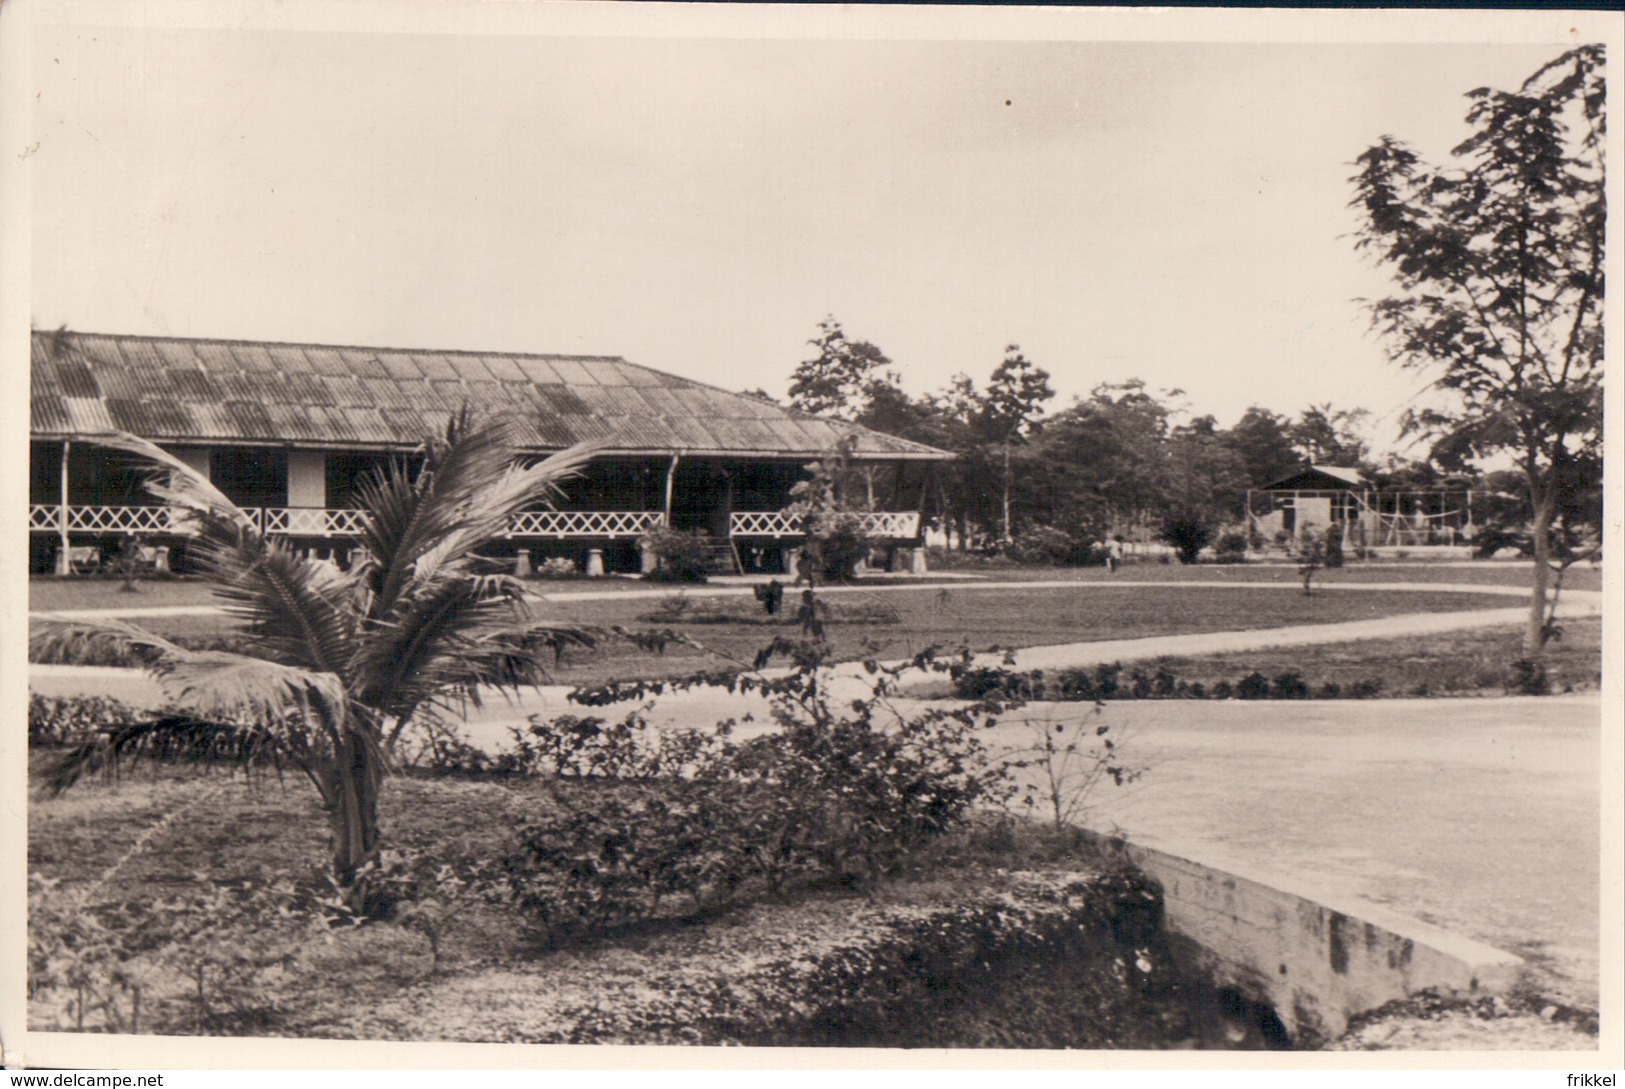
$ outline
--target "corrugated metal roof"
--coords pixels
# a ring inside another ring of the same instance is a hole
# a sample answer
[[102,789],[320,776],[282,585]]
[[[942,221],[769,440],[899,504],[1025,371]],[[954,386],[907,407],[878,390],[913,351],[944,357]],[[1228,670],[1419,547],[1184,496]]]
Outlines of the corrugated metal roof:
[[940,450],[847,424],[810,417],[786,408],[610,357],[428,351],[65,333],[35,333],[32,356],[32,428],[36,435],[60,437],[118,427],[164,443],[225,443],[234,442],[411,447],[443,428],[450,412],[465,404],[481,413],[515,412],[536,451],[553,449],[591,437],[626,452],[817,457],[844,434],[854,434],[858,457],[946,458]]

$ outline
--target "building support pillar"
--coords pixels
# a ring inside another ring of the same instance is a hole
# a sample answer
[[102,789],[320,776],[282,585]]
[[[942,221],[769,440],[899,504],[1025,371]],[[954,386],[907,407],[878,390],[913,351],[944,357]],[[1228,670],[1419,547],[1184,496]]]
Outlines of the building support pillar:
[[60,475],[58,521],[59,550],[56,562],[56,575],[65,576],[71,573],[68,495],[70,441],[63,440]]
[[674,453],[668,466],[665,483],[663,512],[665,524],[668,529],[672,528],[673,494],[675,474],[680,460],[680,454]]

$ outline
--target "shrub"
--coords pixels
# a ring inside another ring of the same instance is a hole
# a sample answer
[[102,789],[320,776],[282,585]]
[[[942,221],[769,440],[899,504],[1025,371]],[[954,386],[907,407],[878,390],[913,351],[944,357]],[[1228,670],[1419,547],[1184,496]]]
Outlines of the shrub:
[[1014,792],[1008,767],[991,760],[976,734],[993,714],[988,708],[933,708],[898,719],[886,703],[895,673],[870,660],[870,696],[838,705],[830,704],[821,670],[826,647],[779,639],[771,650],[798,655],[799,668],[786,679],[733,681],[734,688],[755,686],[770,694],[778,730],[740,743],[730,739],[731,723],[711,733],[654,731],[637,711],[615,724],[596,717],[537,722],[519,739],[515,764],[589,783],[644,784],[648,790],[605,794],[563,816],[529,821],[522,831],[523,847],[505,868],[512,894],[553,943],[650,918],[674,897],[698,912],[726,902],[753,885],[774,893],[793,880],[812,877],[867,885],[905,860],[924,843],[958,825],[978,806],[1006,801]]
[[1213,535],[1212,529],[1199,517],[1185,513],[1174,513],[1166,517],[1160,529],[1159,539],[1173,547],[1181,564],[1188,565],[1195,564],[1201,550],[1209,544]]
[[1248,546],[1248,536],[1244,531],[1232,530],[1221,533],[1215,544],[1215,562],[1228,564],[1244,562]]
[[535,567],[534,572],[536,577],[544,579],[574,579],[580,575],[580,570],[576,562],[566,557],[551,557]]
[[806,550],[814,569],[822,579],[829,581],[846,581],[855,577],[858,564],[867,559],[873,543],[864,530],[864,521],[861,513],[850,511],[829,511],[810,514],[806,543]]
[[527,732],[514,732],[522,764],[528,771],[568,778],[644,781],[690,775],[720,757],[726,729],[710,735],[696,730],[669,731],[652,728],[641,710],[634,710],[615,723],[600,717],[565,715],[548,720],[532,715]]
[[1025,565],[1069,565],[1082,564],[1088,561],[1089,543],[1079,540],[1062,528],[1050,525],[1028,524],[1004,547],[1004,554],[1017,563]]
[[707,540],[703,535],[676,530],[662,525],[653,527],[640,539],[640,546],[650,551],[657,559],[657,567],[643,576],[648,581],[675,583],[703,583],[707,581]]
[[1294,671],[1287,671],[1274,678],[1271,696],[1275,699],[1307,699],[1309,695],[1309,688],[1300,674]]
[[1095,703],[1092,714],[1062,718],[1051,715],[1020,721],[1027,731],[1029,744],[1006,755],[1007,767],[1032,770],[1023,801],[1031,814],[1041,803],[1047,810],[1056,833],[1078,823],[1087,809],[1096,788],[1108,779],[1118,786],[1135,781],[1148,769],[1124,760],[1110,725],[1098,720],[1104,705]]
[[1551,694],[1552,689],[1551,680],[1543,664],[1537,661],[1520,658],[1511,664],[1506,689],[1509,695],[1543,696]]
[[1246,676],[1235,686],[1234,694],[1237,699],[1251,700],[1268,699],[1270,692],[1270,683],[1261,673],[1254,671]]
[[91,909],[88,896],[99,882],[68,893],[55,881],[32,875],[29,893],[29,992],[33,999],[64,998],[58,1014],[64,1027],[140,1032],[143,1022],[153,1031],[176,1033],[238,1032],[265,1028],[285,1004],[285,984],[303,948],[313,942],[321,920],[301,907],[307,900],[287,878],[264,878],[223,883],[203,879],[171,895]]
[[1341,529],[1335,525],[1327,529],[1324,553],[1324,566],[1329,569],[1342,568],[1345,560]]
[[64,747],[80,745],[93,740],[108,728],[133,721],[138,717],[134,709],[116,700],[103,697],[49,697],[30,693],[28,712],[28,743],[30,747]]

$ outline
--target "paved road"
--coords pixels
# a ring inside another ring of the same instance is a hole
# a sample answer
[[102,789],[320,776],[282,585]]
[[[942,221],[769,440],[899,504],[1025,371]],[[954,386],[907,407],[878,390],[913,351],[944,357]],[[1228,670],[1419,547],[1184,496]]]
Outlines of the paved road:
[[[1266,703],[1157,701],[1108,704],[1101,719],[1126,738],[1121,750],[1150,769],[1141,781],[1121,788],[1101,787],[1088,822],[1100,828],[1119,827],[1150,844],[1221,865],[1229,857],[1333,893],[1367,899],[1526,957],[1543,991],[1595,1010],[1597,1000],[1601,797],[1617,795],[1618,785],[1601,782],[1601,703],[1591,695],[1534,699],[1450,699]],[[1006,744],[1019,744],[1027,732],[1013,722],[996,730]],[[1076,713],[1076,705],[1026,710],[1040,719],[1050,710]]]

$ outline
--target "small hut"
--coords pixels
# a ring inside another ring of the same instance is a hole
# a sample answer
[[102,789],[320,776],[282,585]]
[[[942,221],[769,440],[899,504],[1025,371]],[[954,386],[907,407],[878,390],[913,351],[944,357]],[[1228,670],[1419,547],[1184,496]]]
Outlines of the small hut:
[[1345,547],[1419,547],[1462,544],[1473,535],[1472,492],[1459,480],[1431,488],[1392,489],[1378,487],[1356,468],[1310,464],[1289,475],[1248,492],[1247,507],[1250,529],[1268,539],[1300,542],[1308,529],[1341,529]]

